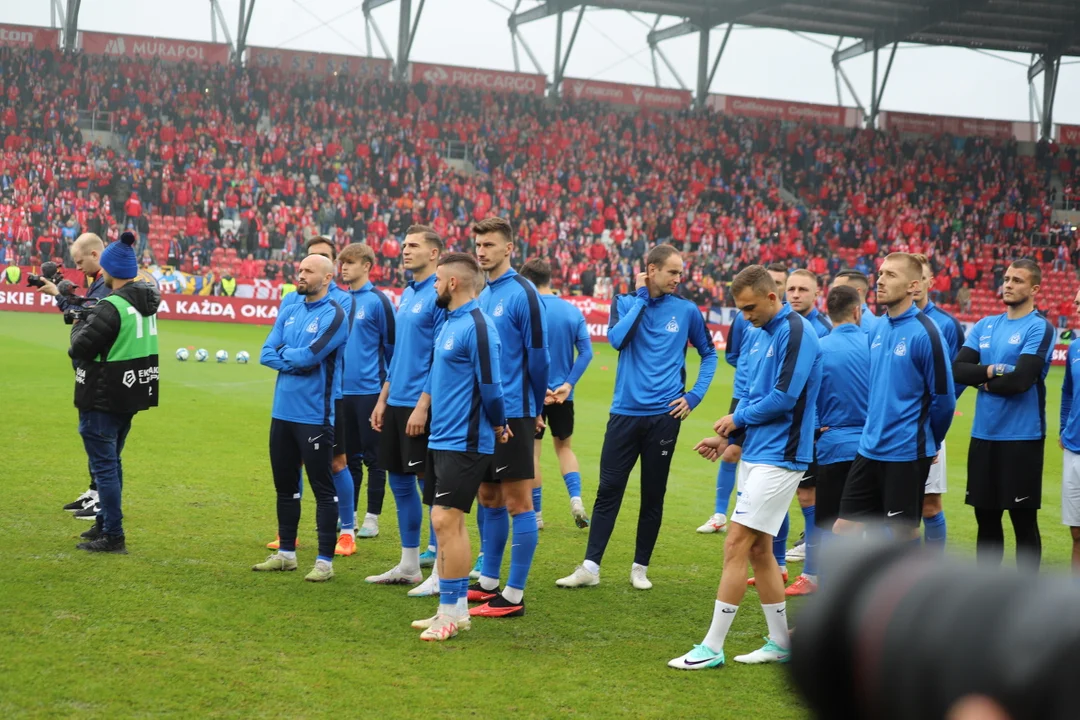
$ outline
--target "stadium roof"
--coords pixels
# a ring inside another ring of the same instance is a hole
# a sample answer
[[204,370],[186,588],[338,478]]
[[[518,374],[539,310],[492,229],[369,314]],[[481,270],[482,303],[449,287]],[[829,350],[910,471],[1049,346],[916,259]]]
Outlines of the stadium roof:
[[858,38],[864,40],[839,51],[839,60],[873,50],[873,43],[880,49],[898,41],[1039,54],[1053,56],[1080,55],[1080,3],[1070,0],[652,0],[594,0],[585,3],[572,0],[550,0],[534,8],[515,14],[512,23],[520,24],[583,5],[684,17],[684,22],[654,31],[649,37],[657,41],[729,23],[758,27]]

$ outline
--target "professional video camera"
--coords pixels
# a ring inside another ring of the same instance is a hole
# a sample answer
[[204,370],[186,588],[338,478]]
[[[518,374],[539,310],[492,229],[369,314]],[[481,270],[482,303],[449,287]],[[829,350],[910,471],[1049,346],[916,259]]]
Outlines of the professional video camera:
[[72,324],[77,320],[81,320],[87,311],[97,303],[97,299],[81,297],[75,293],[76,287],[74,283],[64,277],[57,263],[50,261],[42,264],[40,275],[29,273],[27,277],[27,286],[39,288],[44,287],[46,281],[54,283],[57,289],[58,296],[65,298],[68,306],[64,312],[64,320],[66,324]]
[[798,615],[798,631],[793,633],[790,667],[795,683],[817,718],[894,720],[946,718],[959,699],[979,696],[998,706],[1002,716],[1015,720],[1053,720],[1077,717],[1074,659],[1080,654],[1080,587],[1072,579],[979,567],[905,545],[843,540],[835,542],[823,553],[821,589]]

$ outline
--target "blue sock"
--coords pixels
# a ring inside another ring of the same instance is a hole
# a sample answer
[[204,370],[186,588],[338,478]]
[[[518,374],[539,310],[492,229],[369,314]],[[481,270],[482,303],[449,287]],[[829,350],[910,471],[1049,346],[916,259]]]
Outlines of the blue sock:
[[506,585],[519,590],[524,590],[526,582],[538,542],[538,532],[535,511],[527,511],[513,517],[513,538],[509,573]]
[[477,506],[476,519],[480,543],[479,555],[484,555],[484,532],[487,515],[487,508],[477,502]]
[[390,487],[395,499],[402,548],[418,548],[420,543],[420,534],[423,512],[420,494],[418,490],[415,476],[395,473],[388,473]]
[[534,513],[541,513],[542,501],[542,488],[537,487],[532,489],[532,497],[534,508]]
[[730,497],[736,483],[736,477],[737,463],[732,463],[721,461],[717,476],[716,487],[716,493],[714,509],[714,513],[728,514]]
[[428,548],[437,553],[438,544],[436,535],[433,527],[433,523],[431,520],[432,507],[428,507],[429,531],[429,539]]
[[[501,567],[510,528],[508,510],[505,506],[497,508],[487,508],[487,514],[484,531],[485,535],[482,575],[494,579],[499,579]],[[535,515],[533,515],[534,521],[535,530]]]
[[782,568],[786,566],[786,545],[789,533],[790,523],[790,515],[785,513],[785,517],[781,527],[773,542],[773,552],[777,562]]
[[580,473],[575,471],[575,472],[566,473],[563,477],[569,496],[572,498],[581,496],[581,478]]
[[355,529],[355,510],[353,503],[354,488],[352,475],[347,467],[333,475],[333,481],[338,501],[338,511],[341,530]]
[[[458,600],[467,599],[468,587],[470,582],[468,576],[458,579],[456,583],[456,599]],[[442,580],[440,580],[440,588],[441,586]]]
[[803,574],[807,575],[816,576],[818,569],[818,559],[819,545],[818,530],[815,523],[815,506],[801,508],[805,523],[805,557],[803,570]]
[[440,594],[439,612],[452,608],[456,611],[457,602],[459,593],[459,578],[447,579],[440,578],[439,584]]
[[925,544],[939,550],[944,550],[946,543],[947,532],[945,515],[943,511],[939,511],[936,515],[923,519],[924,529],[924,538]]

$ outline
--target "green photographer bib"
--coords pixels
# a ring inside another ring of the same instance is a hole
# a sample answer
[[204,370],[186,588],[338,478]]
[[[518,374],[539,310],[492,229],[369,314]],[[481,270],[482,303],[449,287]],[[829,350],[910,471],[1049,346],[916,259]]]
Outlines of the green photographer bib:
[[76,406],[83,410],[98,409],[116,413],[135,413],[158,405],[158,341],[156,315],[144,316],[128,301],[114,294],[100,301],[114,305],[120,319],[120,329],[114,342],[107,352],[76,371]]

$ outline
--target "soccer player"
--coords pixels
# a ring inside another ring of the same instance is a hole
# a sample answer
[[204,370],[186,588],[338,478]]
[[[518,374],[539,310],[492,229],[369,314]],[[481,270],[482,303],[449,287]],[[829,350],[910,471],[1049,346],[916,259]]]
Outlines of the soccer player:
[[[422,392],[430,371],[434,340],[445,319],[445,310],[436,305],[435,272],[443,244],[441,237],[430,227],[415,225],[408,228],[402,250],[403,266],[413,273],[413,279],[402,293],[395,319],[395,349],[388,372],[371,418],[372,427],[380,433],[379,460],[388,474],[390,488],[395,498],[402,551],[400,562],[383,574],[366,577],[367,582],[377,584],[416,584],[422,581],[419,549],[423,512],[417,477],[423,475],[427,454],[429,396]],[[438,593],[436,568],[424,584],[409,591],[414,597]]]
[[1004,543],[1001,515],[1008,509],[1016,538],[1018,566],[1036,571],[1041,561],[1041,542],[1036,515],[1041,505],[1043,458],[1046,429],[1045,406],[1045,379],[1050,367],[1056,334],[1051,324],[1034,308],[1041,282],[1040,266],[1027,258],[1013,262],[1005,272],[1002,296],[1007,312],[979,320],[968,336],[953,365],[958,383],[978,388],[968,460],[967,504],[973,506],[978,527],[976,555],[979,563],[1000,566],[1003,557]]
[[917,540],[927,474],[951,424],[955,405],[954,383],[947,352],[936,324],[914,306],[914,297],[921,283],[922,265],[908,253],[893,253],[886,257],[878,272],[877,299],[888,311],[878,321],[869,348],[869,407],[858,450],[843,490],[838,518],[833,528],[837,534],[852,534],[867,519],[881,520],[890,527],[895,540]]
[[[581,480],[577,458],[571,446],[571,439],[574,428],[574,388],[586,370],[593,356],[592,344],[583,314],[573,305],[557,296],[551,288],[551,268],[545,260],[535,258],[522,265],[521,275],[535,285],[543,303],[548,325],[550,364],[547,393],[542,413],[544,422],[551,431],[560,471],[570,497],[571,514],[578,528],[588,527],[589,520],[581,498]],[[534,446],[534,463],[536,475],[536,486],[533,490],[533,502],[539,529],[543,527],[541,516],[541,484],[540,457],[545,429],[541,428],[536,435]]]
[[[830,321],[814,306],[820,290],[817,276],[808,270],[799,269],[794,271],[788,276],[786,288],[786,298],[792,309],[808,320],[820,339],[825,336],[833,329]],[[797,491],[797,496],[804,519],[805,529],[803,541],[796,544],[786,555],[786,561],[805,561],[804,574],[815,575],[816,529],[814,516],[816,500],[815,485],[816,468],[812,462]],[[785,526],[781,531],[779,537],[786,543],[788,530]]]
[[[668,475],[682,421],[701,403],[713,378],[717,362],[716,350],[698,307],[675,294],[685,269],[681,255],[671,245],[661,244],[651,249],[646,258],[646,272],[637,275],[635,294],[616,296],[612,302],[608,333],[609,343],[619,354],[614,395],[601,453],[599,485],[584,562],[570,575],[556,581],[559,587],[581,587],[599,584],[600,565],[616,521],[631,471],[641,457],[641,500],[637,528],[635,557],[630,574],[631,585],[639,591],[653,587],[646,573],[661,525]],[[697,380],[690,392],[685,391],[685,355],[688,341],[702,357]]]
[[[354,497],[354,487],[351,474],[347,470],[345,415],[342,406],[343,393],[342,386],[345,352],[337,353],[334,395],[335,436],[332,468],[334,487],[338,498]],[[338,523],[340,527],[338,540],[335,546],[335,555],[349,556],[355,553],[355,507],[346,501],[338,503],[339,513]],[[324,257],[335,264],[337,254],[333,240],[323,236],[315,236],[308,240],[305,246],[308,254]],[[327,296],[345,311],[347,319],[352,316],[353,295],[340,288],[332,279],[327,288]],[[299,293],[291,292],[282,298],[279,311],[290,303],[301,302],[303,296]],[[280,537],[266,545],[270,549],[279,549]],[[298,493],[302,494],[303,478],[298,472]],[[346,334],[350,327],[346,323]]]
[[[518,617],[526,614],[523,593],[538,541],[538,531],[532,493],[535,474],[533,459],[534,436],[543,425],[542,413],[547,392],[549,370],[548,331],[544,307],[535,286],[512,269],[513,232],[509,222],[500,217],[490,217],[474,224],[476,258],[489,279],[479,298],[479,307],[492,318],[501,340],[501,370],[510,440],[495,449],[493,474],[480,485],[480,526],[483,557],[479,579],[469,594],[469,599],[483,604],[470,610],[470,615],[486,617]],[[513,527],[510,567],[505,587],[499,592],[500,571],[511,522]]]
[[388,365],[393,356],[395,341],[395,313],[390,299],[370,282],[369,273],[376,260],[373,250],[365,244],[354,243],[344,247],[339,258],[342,279],[348,286],[352,301],[349,336],[345,351],[345,366],[343,380],[343,409],[349,470],[352,477],[354,510],[359,510],[359,497],[365,465],[368,471],[367,509],[363,523],[357,533],[359,537],[376,537],[379,533],[378,518],[381,513],[385,492],[385,471],[380,465],[378,457],[379,435],[372,427],[370,420],[386,377]]
[[333,283],[334,264],[321,256],[308,256],[301,263],[297,281],[297,293],[305,300],[284,305],[262,349],[260,363],[278,371],[273,404],[270,434],[271,463],[277,495],[278,534],[281,548],[264,562],[252,567],[257,571],[288,571],[296,569],[296,538],[301,512],[300,496],[297,485],[297,467],[305,465],[317,506],[318,553],[315,567],[304,579],[315,582],[332,580],[336,522],[338,511],[331,467],[334,451],[335,422],[333,397],[338,366],[337,356],[347,340],[346,312],[328,296],[328,285]]
[[423,629],[420,638],[427,641],[445,641],[471,626],[467,603],[468,574],[471,564],[470,545],[463,515],[470,511],[482,480],[490,476],[492,459],[496,444],[508,442],[500,368],[500,340],[492,318],[481,311],[475,299],[483,278],[479,264],[470,254],[452,253],[441,258],[437,270],[437,305],[449,312],[436,338],[431,370],[425,390],[431,396],[431,426],[425,483],[425,502],[432,505],[432,519],[438,539],[439,608],[434,617],[412,623],[414,628]]
[[[1065,370],[1061,401],[1059,446],[1063,451],[1062,506],[1062,523],[1069,527],[1072,539],[1072,565],[1074,573],[1080,573],[1080,378],[1074,377],[1076,364],[1080,362],[1080,343],[1073,342],[1069,346]],[[1076,314],[1080,317],[1080,291],[1074,299]]]
[[[706,523],[696,529],[700,533],[722,532],[726,527],[730,498],[736,483],[736,470],[741,454],[742,434],[737,434],[729,439],[729,444],[721,457],[717,478],[714,513]],[[733,384],[733,394],[728,413],[733,414],[740,400],[745,394],[747,382],[749,354],[742,351],[750,348],[756,328],[749,324],[741,313],[736,313],[727,338],[725,360],[736,369]],[[786,288],[787,272],[785,265],[777,263],[768,266],[768,272],[777,284],[777,294],[783,296]],[[777,559],[786,583],[787,579],[786,560],[787,521],[785,515],[785,525],[777,546]]]
[[[946,444],[942,443],[940,451],[930,468],[924,496],[923,507],[924,542],[942,551],[945,547],[947,535],[946,522],[940,495],[947,491]],[[940,308],[929,299],[929,290],[933,283],[934,275],[928,258],[921,254],[914,254],[922,267],[921,283],[914,297],[915,305],[937,325],[945,344],[950,364],[956,358],[965,340],[963,327],[955,318]]]
[[813,458],[814,424],[821,369],[820,345],[813,326],[790,306],[782,303],[774,282],[765,268],[757,264],[741,271],[732,282],[732,294],[741,313],[760,331],[754,336],[751,382],[736,411],[715,422],[716,434],[699,442],[694,449],[709,460],[717,460],[726,438],[740,428],[746,431],[742,462],[739,468],[739,493],[725,543],[724,559],[712,623],[703,641],[685,654],[668,662],[669,667],[691,671],[724,665],[723,644],[747,587],[745,580],[748,563],[754,567],[756,584],[769,631],[764,647],[734,659],[738,662],[753,664],[788,661],[790,650],[783,582],[772,551],[772,536],[778,532],[799,483]]
[[[827,297],[827,309],[834,330],[820,341],[822,359],[820,388],[817,398],[818,429],[819,437],[815,446],[817,473],[815,519],[817,534],[817,548],[822,548],[827,542],[839,513],[840,501],[849,471],[858,451],[860,437],[865,423],[869,396],[869,380],[864,369],[870,367],[869,344],[861,325],[861,298],[854,287],[841,284],[833,287]],[[810,594],[817,589],[818,581],[810,556],[802,574],[784,593],[789,596]]]
[[853,287],[859,294],[861,306],[861,317],[860,326],[868,335],[872,332],[878,319],[866,303],[866,299],[870,286],[869,281],[866,275],[856,270],[845,270],[838,273],[832,282],[832,287],[845,285]]

